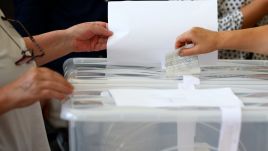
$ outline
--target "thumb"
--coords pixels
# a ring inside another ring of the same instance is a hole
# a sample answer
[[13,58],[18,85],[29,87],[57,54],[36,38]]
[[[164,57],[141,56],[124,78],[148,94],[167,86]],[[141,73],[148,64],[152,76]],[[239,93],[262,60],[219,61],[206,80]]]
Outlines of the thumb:
[[113,33],[110,31],[105,27],[101,25],[97,24],[93,24],[92,30],[93,29],[91,32],[94,34],[98,36],[103,36],[108,37],[112,35]]

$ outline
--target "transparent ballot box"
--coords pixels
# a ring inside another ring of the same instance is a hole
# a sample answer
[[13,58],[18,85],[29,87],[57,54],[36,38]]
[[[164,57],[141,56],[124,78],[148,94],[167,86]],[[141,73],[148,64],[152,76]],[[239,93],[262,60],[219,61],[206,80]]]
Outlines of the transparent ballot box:
[[[182,82],[182,76],[171,77],[167,77],[165,71],[159,68],[152,67],[126,66],[114,66],[108,65],[105,59],[85,58],[68,59],[64,65],[65,77],[74,85],[75,89],[74,93],[62,107],[61,116],[64,119],[69,121],[69,133],[70,147],[71,151],[179,151],[188,151],[190,147],[197,151],[218,151],[221,123],[221,112],[219,108],[205,107],[152,108],[138,107],[118,107],[108,92],[110,88],[159,89],[176,89]],[[264,61],[220,60],[217,64],[209,66],[202,66],[200,74],[193,75],[200,78],[200,85],[196,85],[196,89],[219,88],[230,87],[239,98],[243,101],[241,130],[238,151],[263,151],[268,150],[268,68],[268,62]],[[178,148],[178,144],[183,141],[181,136],[183,132],[180,128],[180,123],[187,124],[193,121],[197,122],[194,133],[194,146],[180,146],[183,148]]]

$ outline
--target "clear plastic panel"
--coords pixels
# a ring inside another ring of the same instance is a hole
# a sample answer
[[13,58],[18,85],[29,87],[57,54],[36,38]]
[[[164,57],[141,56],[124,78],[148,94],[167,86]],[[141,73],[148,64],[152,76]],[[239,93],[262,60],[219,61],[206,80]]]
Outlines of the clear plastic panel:
[[[181,82],[182,84],[182,76],[172,77],[167,77],[164,70],[154,67],[112,66],[108,65],[105,59],[76,58],[67,60],[64,65],[65,77],[75,86],[75,92],[71,99],[73,103],[72,107],[89,105],[93,105],[96,101],[105,106],[115,106],[110,96],[106,93],[109,88],[134,88],[172,89],[176,89]],[[201,67],[201,73],[193,76],[198,76],[201,80],[201,84],[195,87],[199,89],[208,88],[218,88],[231,87],[235,94],[243,100],[246,107],[265,107],[268,102],[268,61],[264,61],[228,60],[222,60],[212,66],[205,66]]]
[[[75,89],[74,95],[63,105],[61,117],[70,121],[70,142],[72,151],[153,151],[177,151],[177,142],[179,141],[177,135],[177,122],[192,122],[194,118],[197,121],[195,139],[195,151],[217,151],[221,121],[221,111],[217,108],[152,108],[116,107],[112,98],[106,91],[111,88],[141,88],[168,89],[177,88],[182,81],[182,77],[166,77],[165,71],[158,68],[149,67],[109,66],[105,59],[76,58],[67,60],[64,65],[65,77],[74,85]],[[237,96],[243,101],[245,105],[242,109],[242,128],[239,145],[239,151],[261,151],[268,150],[267,142],[268,124],[268,61],[226,60],[222,60],[214,65],[201,67],[201,73],[194,75],[201,79],[201,84],[197,87],[198,89],[231,87]]]

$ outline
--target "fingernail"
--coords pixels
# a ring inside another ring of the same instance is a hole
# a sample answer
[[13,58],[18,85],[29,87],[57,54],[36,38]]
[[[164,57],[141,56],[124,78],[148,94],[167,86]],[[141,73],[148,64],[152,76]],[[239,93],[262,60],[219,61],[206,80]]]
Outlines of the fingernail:
[[72,84],[69,84],[69,86],[71,89],[75,89],[74,88]]
[[62,100],[65,101],[70,100],[71,97],[69,95],[67,96]]
[[179,51],[178,55],[180,56],[184,56],[184,55],[183,51]]
[[73,87],[70,87],[69,89],[68,87],[67,94],[71,94],[73,91],[74,90]]

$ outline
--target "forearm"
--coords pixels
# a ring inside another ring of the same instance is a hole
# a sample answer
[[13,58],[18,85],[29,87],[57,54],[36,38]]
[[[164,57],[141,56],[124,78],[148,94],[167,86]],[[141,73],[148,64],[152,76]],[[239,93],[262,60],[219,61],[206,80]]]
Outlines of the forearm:
[[258,21],[262,19],[268,13],[267,4],[268,2],[264,0],[253,0],[252,2],[241,9],[241,11],[244,17],[244,19],[243,23],[242,28],[247,28],[254,27]]
[[12,103],[11,103],[12,101],[8,99],[8,91],[6,87],[2,87],[4,88],[0,88],[0,116],[5,113],[12,109]]
[[243,30],[229,31],[219,32],[218,36],[217,48],[220,49],[232,49],[246,51],[250,51],[254,50],[256,52],[254,53],[268,54],[268,26],[261,26],[261,27],[245,29]]
[[[39,57],[35,60],[38,66],[40,66],[56,59],[62,56],[69,54],[71,51],[71,45],[68,40],[69,37],[65,35],[67,35],[65,30],[56,30],[58,31],[54,31],[39,35],[35,36],[34,37],[40,46],[44,49],[45,53],[46,54],[42,57]],[[29,38],[23,38],[25,39],[26,47],[33,50],[35,54],[40,54],[39,50]]]

